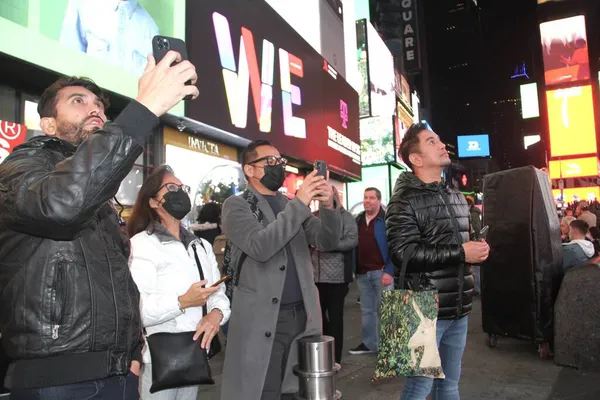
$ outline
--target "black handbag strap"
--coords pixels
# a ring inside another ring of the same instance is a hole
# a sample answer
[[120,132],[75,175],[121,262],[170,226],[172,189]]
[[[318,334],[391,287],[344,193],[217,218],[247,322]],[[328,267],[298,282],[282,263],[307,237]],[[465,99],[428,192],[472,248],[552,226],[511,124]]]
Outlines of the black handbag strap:
[[[192,247],[194,254],[194,255],[198,270],[199,270],[200,279],[202,282],[205,278],[200,260],[197,252],[196,245],[195,243],[192,243],[191,247]],[[202,306],[204,316],[208,315],[208,311],[206,303]],[[200,240],[200,244],[205,251],[206,253],[206,250],[202,242]],[[204,285],[203,288],[205,287]]]
[[398,289],[403,289],[404,287],[405,276],[408,264],[418,244],[414,243],[408,246],[404,252],[400,274],[398,284]]

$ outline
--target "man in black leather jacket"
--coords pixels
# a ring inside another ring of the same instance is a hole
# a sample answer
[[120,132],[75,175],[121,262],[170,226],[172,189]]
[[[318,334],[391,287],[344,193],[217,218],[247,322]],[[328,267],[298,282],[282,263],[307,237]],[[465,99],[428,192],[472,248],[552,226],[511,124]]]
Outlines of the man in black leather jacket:
[[[464,197],[460,192],[449,188],[441,182],[442,171],[451,162],[445,145],[425,123],[417,123],[408,129],[401,146],[401,158],[415,173],[405,172],[399,177],[387,209],[386,226],[391,259],[397,268],[401,266],[405,251],[410,244],[417,244],[407,266],[405,289],[417,290],[437,290],[439,294],[439,310],[437,326],[437,340],[445,379],[434,379],[423,377],[406,378],[402,400],[425,400],[433,386],[436,399],[459,399],[458,384],[461,372],[461,362],[467,335],[468,315],[471,309],[474,282],[469,265],[483,262],[489,254],[489,246],[484,242],[469,242],[469,211]],[[385,285],[393,278],[386,274],[381,278]]]
[[14,150],[0,166],[0,323],[3,347],[13,362],[10,373],[11,399],[138,399],[137,385],[141,345],[141,327],[139,311],[139,294],[128,269],[129,251],[126,238],[122,237],[117,217],[110,201],[142,152],[148,136],[158,124],[158,118],[187,95],[198,96],[197,87],[184,85],[187,80],[196,81],[195,67],[187,61],[171,66],[174,61],[182,61],[178,53],[170,52],[158,65],[150,56],[146,70],[140,79],[138,95],[113,122],[106,122],[105,109],[108,105],[106,97],[92,81],[84,78],[61,78],[44,92],[38,106],[44,136],[34,138]]

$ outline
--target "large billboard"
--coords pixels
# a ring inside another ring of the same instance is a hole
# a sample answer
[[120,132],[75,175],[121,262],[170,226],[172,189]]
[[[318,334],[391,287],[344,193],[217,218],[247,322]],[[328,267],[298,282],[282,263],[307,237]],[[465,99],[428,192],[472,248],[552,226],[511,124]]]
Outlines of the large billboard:
[[597,151],[595,121],[591,85],[552,90],[546,92],[550,139],[550,151],[552,157],[571,156],[596,153]]
[[[590,186],[592,187],[567,188],[562,191],[563,201],[568,202],[574,202],[584,200],[593,201],[596,199],[600,199],[600,187],[596,186]],[[553,189],[553,195],[555,199],[561,199],[561,190],[557,189]]]
[[539,117],[539,104],[537,83],[528,83],[520,86],[521,103],[522,111],[522,118],[526,119]]
[[66,75],[81,75],[90,77],[102,86],[117,93],[132,97],[137,96],[137,79],[145,69],[148,55],[152,53],[152,39],[156,34],[185,38],[185,0],[2,0],[0,4],[0,30],[3,38],[0,42],[0,52]]
[[332,171],[355,178],[360,178],[361,165],[360,152],[358,94],[346,81],[266,3],[249,3],[244,0],[204,0],[188,2],[187,14],[190,19],[187,32],[189,58],[198,68],[200,97],[194,101],[188,102],[187,113],[189,117],[217,128],[251,140],[263,139],[271,141],[285,156],[313,163],[316,158],[327,161]]
[[543,54],[543,60],[546,85],[551,85],[572,82],[578,82],[584,80],[590,79],[589,57],[585,18],[582,14],[579,16],[571,17],[547,22],[540,24],[540,29]]
[[360,120],[360,131],[361,147],[362,165],[367,166],[377,164],[381,164],[395,161],[394,138],[394,116],[381,117],[376,117],[364,118]]
[[597,177],[599,172],[598,158],[596,156],[592,157],[588,157],[564,160],[560,160],[550,161],[549,165],[550,171],[550,177],[553,179],[561,179],[581,177]]
[[458,157],[462,158],[489,157],[491,155],[490,152],[489,135],[485,134],[480,134],[478,135],[466,135],[457,137],[457,143]]
[[390,51],[371,23],[365,20],[357,21],[357,38],[359,69],[363,82],[362,88],[360,94],[360,117],[375,116],[391,116],[395,114],[396,80],[394,69],[394,59]]

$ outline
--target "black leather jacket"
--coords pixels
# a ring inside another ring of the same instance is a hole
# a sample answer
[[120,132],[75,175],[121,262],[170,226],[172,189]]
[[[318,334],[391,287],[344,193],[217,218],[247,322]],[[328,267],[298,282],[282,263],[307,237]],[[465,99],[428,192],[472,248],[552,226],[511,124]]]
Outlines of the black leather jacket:
[[52,137],[36,137],[15,149],[0,166],[0,323],[3,345],[9,357],[15,360],[11,378],[12,388],[34,388],[67,384],[127,373],[131,362],[139,350],[142,331],[139,312],[139,294],[128,268],[129,245],[120,229],[115,210],[109,202],[143,150],[142,144],[158,122],[157,117],[139,103],[132,102],[113,123],[108,123],[77,148],[66,142]]
[[[398,271],[401,266],[404,253],[410,244],[417,244],[408,264],[404,288],[414,290],[439,290],[439,319],[457,319],[470,313],[474,284],[470,266],[464,262],[464,251],[461,244],[469,240],[469,210],[464,196],[459,192],[440,183],[425,184],[412,173],[406,172],[399,176],[387,210],[386,220],[387,234],[391,258]],[[456,216],[457,228],[452,221],[450,211]]]

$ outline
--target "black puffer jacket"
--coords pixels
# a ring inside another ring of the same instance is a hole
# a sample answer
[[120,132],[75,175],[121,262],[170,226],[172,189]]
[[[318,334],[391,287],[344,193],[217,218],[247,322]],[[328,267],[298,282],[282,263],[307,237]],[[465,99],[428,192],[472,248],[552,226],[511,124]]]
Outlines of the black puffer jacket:
[[141,145],[158,122],[157,118],[139,103],[132,102],[114,123],[109,123],[77,148],[66,142],[52,137],[37,137],[16,148],[0,167],[0,323],[3,345],[10,357],[16,361],[11,379],[13,388],[34,388],[60,385],[126,374],[140,344],[141,334],[138,290],[130,275],[128,264],[129,248],[121,231],[114,209],[109,202],[143,150]]
[[[470,266],[464,262],[464,251],[461,244],[469,239],[469,210],[465,199],[462,194],[439,183],[425,184],[412,173],[406,172],[399,176],[387,210],[386,220],[387,234],[391,258],[398,271],[401,266],[404,253],[408,246],[413,243],[417,245],[407,267],[405,288],[415,290],[438,290],[440,300],[439,319],[457,319],[470,313],[474,284]],[[453,224],[450,211],[456,216],[457,226]]]

